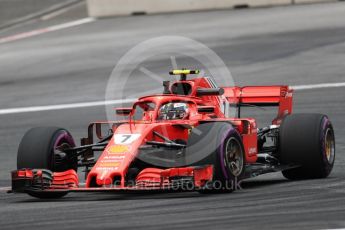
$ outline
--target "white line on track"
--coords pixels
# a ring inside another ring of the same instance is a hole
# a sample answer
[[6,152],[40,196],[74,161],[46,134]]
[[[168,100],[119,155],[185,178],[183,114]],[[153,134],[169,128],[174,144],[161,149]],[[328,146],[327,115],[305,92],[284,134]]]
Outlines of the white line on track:
[[79,20],[69,22],[57,25],[39,29],[27,32],[21,33],[14,35],[6,37],[0,38],[0,44],[14,41],[22,39],[31,37],[42,34],[59,30],[76,26],[92,22],[96,20],[95,18],[89,17],[88,18],[84,18]]
[[326,83],[320,84],[306,85],[302,85],[292,86],[290,87],[297,91],[300,90],[316,89],[325,88],[330,88],[341,87],[345,87],[345,82],[340,82],[342,83]]
[[[3,109],[0,109],[0,115],[12,114],[32,112],[48,111],[55,110],[70,109],[90,107],[110,105],[113,105],[125,103],[131,103],[137,100],[134,98],[130,98],[128,99],[121,100],[99,101],[87,102],[75,103],[65,104],[51,105],[39,106],[23,107]],[[302,90],[306,90],[324,88],[345,87],[345,82],[341,82],[343,83],[327,83],[323,84],[305,85],[300,85],[292,86],[290,87],[297,91]]]
[[111,105],[134,102],[137,99],[126,99],[124,100],[120,100],[100,101],[88,102],[76,103],[64,104],[52,105],[40,106],[24,107],[14,108],[4,109],[0,109],[0,115],[9,114],[24,113],[31,112],[48,111],[52,110],[71,109],[80,108],[91,107],[100,106]]
[[11,187],[0,187],[0,191],[7,191],[11,189]]
[[53,12],[46,14],[40,17],[41,20],[48,20],[54,18],[71,10],[77,7],[81,6],[86,3],[83,1],[78,2],[72,1],[72,5],[67,6],[62,8],[58,10],[54,10]]

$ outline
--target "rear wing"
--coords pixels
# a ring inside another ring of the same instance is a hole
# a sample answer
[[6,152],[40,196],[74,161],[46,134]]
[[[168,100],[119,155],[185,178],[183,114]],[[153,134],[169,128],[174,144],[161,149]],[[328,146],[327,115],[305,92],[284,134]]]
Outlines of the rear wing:
[[283,117],[287,115],[292,113],[293,90],[286,86],[247,86],[243,87],[224,87],[224,94],[223,94],[230,105],[238,108],[238,115],[240,118],[240,108],[243,106],[278,106],[278,113],[277,117],[273,120],[272,124],[280,124]]

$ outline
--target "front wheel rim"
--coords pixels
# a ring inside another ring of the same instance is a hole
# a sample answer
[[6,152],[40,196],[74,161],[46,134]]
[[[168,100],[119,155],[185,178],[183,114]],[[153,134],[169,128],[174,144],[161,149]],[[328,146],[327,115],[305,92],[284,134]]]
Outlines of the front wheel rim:
[[333,163],[335,155],[335,142],[333,132],[330,128],[328,128],[325,135],[325,154],[328,161],[331,165]]

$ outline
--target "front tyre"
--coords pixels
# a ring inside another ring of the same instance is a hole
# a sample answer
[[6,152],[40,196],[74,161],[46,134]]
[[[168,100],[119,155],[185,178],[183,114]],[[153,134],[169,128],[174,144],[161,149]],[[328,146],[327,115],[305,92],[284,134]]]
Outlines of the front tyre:
[[201,124],[193,129],[189,137],[186,150],[186,156],[190,155],[203,156],[203,159],[199,160],[193,164],[197,166],[204,165],[213,165],[214,169],[214,180],[210,183],[206,185],[204,189],[200,190],[201,193],[207,193],[230,192],[237,189],[239,184],[243,178],[245,170],[245,159],[244,150],[241,137],[237,130],[229,123],[221,122],[211,122],[202,124]]
[[[27,131],[22,139],[18,149],[17,160],[17,169],[29,168],[30,169],[47,169],[53,172],[60,172],[72,169],[77,170],[77,156],[73,156],[64,152],[63,149],[74,147],[75,143],[70,133],[65,129],[54,127],[36,127]],[[31,191],[29,195],[40,198],[60,198],[68,193],[51,193],[47,194],[43,192],[39,192]]]
[[296,165],[296,168],[289,169],[282,172],[285,177],[291,180],[322,178],[326,178],[331,172],[334,164],[335,156],[335,139],[333,127],[328,117],[321,114],[296,114],[285,117],[280,128],[280,163],[287,165]]

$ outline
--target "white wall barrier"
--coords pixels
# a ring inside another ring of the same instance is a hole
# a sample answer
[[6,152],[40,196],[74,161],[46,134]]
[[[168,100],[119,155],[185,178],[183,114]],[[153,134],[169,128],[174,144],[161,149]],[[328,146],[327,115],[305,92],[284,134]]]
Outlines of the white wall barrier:
[[313,3],[328,2],[334,2],[337,0],[294,0],[294,3],[298,4],[303,3]]
[[336,0],[87,0],[89,16],[94,17],[103,17],[123,15],[142,14],[162,13],[173,12],[193,11],[213,9],[228,9],[245,6],[252,7],[262,6],[285,5],[296,3],[325,2],[330,2]]

